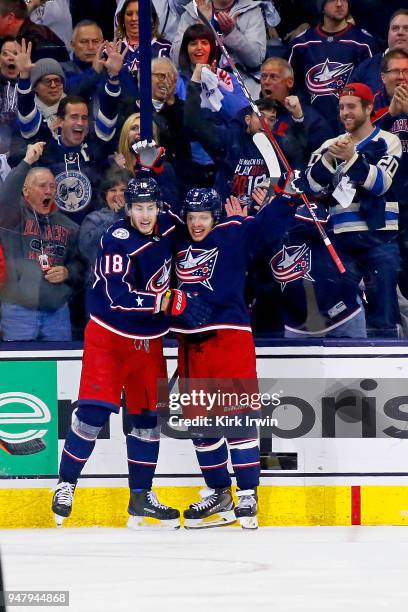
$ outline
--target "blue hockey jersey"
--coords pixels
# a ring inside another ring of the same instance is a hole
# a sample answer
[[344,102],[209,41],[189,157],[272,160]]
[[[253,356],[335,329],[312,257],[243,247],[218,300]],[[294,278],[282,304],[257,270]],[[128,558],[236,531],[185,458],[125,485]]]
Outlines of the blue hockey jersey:
[[[285,329],[300,336],[322,336],[356,316],[362,309],[358,284],[339,272],[330,255],[316,227],[306,206],[298,206],[287,232],[273,243],[268,249],[270,270],[275,281],[280,286],[282,294]],[[328,234],[332,233],[329,213],[322,204],[312,204],[316,214]],[[287,202],[281,202],[282,196],[278,196],[272,203],[278,216],[283,206],[287,210]]]
[[251,256],[257,247],[257,240],[263,232],[281,232],[272,208],[268,204],[254,217],[231,217],[220,223],[200,242],[194,242],[187,235],[178,242],[176,253],[176,272],[179,288],[191,294],[198,296],[212,308],[212,320],[208,325],[198,328],[188,328],[183,324],[172,327],[172,330],[184,333],[194,333],[218,329],[237,329],[251,331],[249,312],[244,297],[246,274]]
[[168,289],[170,281],[172,254],[178,218],[170,212],[159,214],[156,228],[152,236],[145,236],[133,228],[128,221],[123,219],[112,225],[102,237],[95,267],[95,281],[89,291],[88,305],[91,319],[100,325],[122,336],[138,339],[152,339],[166,334],[169,328],[169,319],[159,311],[162,294]]
[[378,49],[372,36],[367,32],[351,25],[336,33],[326,33],[319,24],[316,28],[310,28],[294,39],[290,50],[289,61],[293,68],[295,75],[296,90],[302,97],[324,116],[331,125],[337,124],[339,91],[343,89],[350,80],[352,72],[362,61],[376,53]]

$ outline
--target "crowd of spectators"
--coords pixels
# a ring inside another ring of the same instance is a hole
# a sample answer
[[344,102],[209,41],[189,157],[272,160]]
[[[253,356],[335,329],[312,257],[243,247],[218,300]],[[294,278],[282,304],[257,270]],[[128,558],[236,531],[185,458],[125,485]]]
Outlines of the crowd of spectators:
[[[158,182],[165,202],[179,213],[185,195],[191,187],[215,187],[224,201],[234,194],[254,215],[271,189],[268,169],[251,136],[263,129],[216,43],[214,35],[198,18],[197,7],[213,24],[239,68],[245,82],[294,171],[275,186],[276,195],[298,205],[299,189],[305,190],[332,241],[347,263],[344,276],[333,265],[306,208],[300,205],[277,250],[257,253],[249,267],[247,297],[255,334],[297,338],[331,336],[347,338],[408,337],[408,11],[399,0],[215,0],[152,0],[152,97],[153,133],[159,155],[150,169]],[[0,0],[0,338],[6,341],[60,340],[81,339],[87,316],[86,287],[93,282],[93,266],[101,234],[121,216],[126,186],[131,177],[146,170],[140,142],[139,11],[138,0]],[[358,225],[351,203],[333,199],[341,167],[352,167],[354,150],[346,140],[342,152],[332,140],[352,130],[376,143],[369,151],[385,148],[378,166],[385,174],[381,190],[373,178],[361,180],[355,164],[349,175],[364,207],[383,206],[385,213]],[[362,102],[358,109],[351,109],[341,94],[348,85],[363,84],[352,91]]]

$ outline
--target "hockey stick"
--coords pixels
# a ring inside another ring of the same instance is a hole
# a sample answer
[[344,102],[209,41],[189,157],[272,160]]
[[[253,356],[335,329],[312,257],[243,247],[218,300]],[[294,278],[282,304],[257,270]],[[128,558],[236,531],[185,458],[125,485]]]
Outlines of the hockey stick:
[[277,181],[281,176],[281,168],[273,146],[264,132],[256,132],[252,138],[255,145],[260,152],[267,166],[270,179],[269,183],[261,208],[270,201],[275,194],[275,185]]
[[169,394],[172,393],[173,390],[179,377],[179,373],[178,368],[177,366],[168,384]]
[[[283,165],[288,173],[292,173],[291,167],[285,155],[277,142],[267,121],[259,110],[246,86],[236,65],[225,46],[221,37],[215,29],[211,22],[205,17],[196,4],[197,13],[199,18],[212,32],[221,51],[229,65],[252,109],[259,119],[261,126],[276,152]],[[318,219],[308,198],[305,193],[300,193],[300,196],[307,207],[312,218],[329,253],[340,272],[344,273],[345,269],[332,243]]]
[[264,159],[268,169],[269,175],[271,179],[279,179],[281,175],[281,170],[279,162],[274,149],[271,143],[266,134],[262,132],[258,132],[253,135],[253,141],[255,145],[258,149]]
[[0,449],[11,455],[29,455],[34,454],[40,452],[46,448],[46,445],[42,438],[37,438],[23,442],[8,442],[0,438]]

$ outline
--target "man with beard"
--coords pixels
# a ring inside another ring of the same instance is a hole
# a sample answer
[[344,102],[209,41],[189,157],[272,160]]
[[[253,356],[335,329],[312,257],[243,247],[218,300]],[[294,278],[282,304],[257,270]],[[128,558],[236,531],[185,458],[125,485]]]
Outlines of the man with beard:
[[357,65],[378,51],[376,44],[372,36],[363,30],[351,24],[347,20],[350,8],[349,0],[318,0],[317,4],[321,12],[321,22],[314,28],[310,28],[293,40],[289,60],[294,70],[298,93],[330,122],[338,134],[339,128],[337,120],[339,93],[344,86],[349,82],[352,72]]
[[370,119],[374,98],[372,91],[362,83],[350,83],[340,93],[339,108],[340,120],[347,133],[327,141],[312,155],[306,174],[308,185],[315,194],[326,195],[331,215],[338,253],[352,282],[364,282],[367,301],[367,327],[377,335],[391,336],[395,334],[399,317],[396,291],[399,262],[399,252],[397,240],[398,220],[398,204],[392,191],[393,180],[398,167],[402,152],[401,144],[397,136],[372,126]]

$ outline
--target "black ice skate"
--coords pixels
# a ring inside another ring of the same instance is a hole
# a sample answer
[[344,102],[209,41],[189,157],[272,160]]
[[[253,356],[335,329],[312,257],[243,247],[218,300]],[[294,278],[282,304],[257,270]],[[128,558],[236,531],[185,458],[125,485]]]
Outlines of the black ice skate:
[[225,488],[205,489],[200,492],[202,499],[201,501],[190,505],[184,512],[184,516],[185,520],[184,527],[188,529],[194,529],[214,527],[224,525],[235,522],[234,505],[230,487]]
[[179,518],[180,514],[178,510],[170,507],[159,502],[154,492],[150,490],[143,490],[139,492],[135,491],[130,491],[130,499],[128,509],[130,516],[128,520],[127,526],[132,529],[159,528],[178,529],[180,526]]
[[235,509],[235,515],[243,529],[258,529],[257,508],[257,495],[256,490],[252,489],[247,490],[238,490],[236,494],[238,498],[238,503]]
[[65,518],[69,517],[71,513],[74,493],[76,485],[66,482],[61,481],[57,484],[52,501],[52,508],[57,526],[61,526]]

